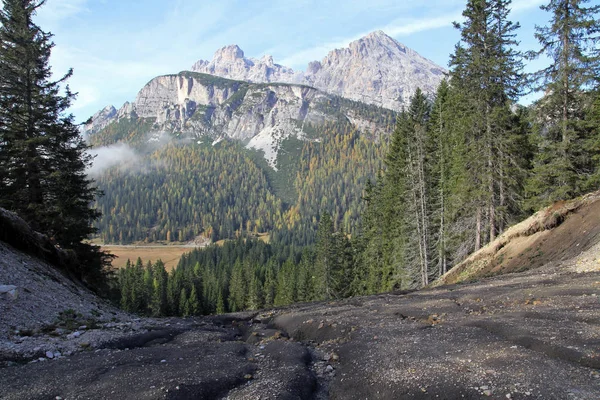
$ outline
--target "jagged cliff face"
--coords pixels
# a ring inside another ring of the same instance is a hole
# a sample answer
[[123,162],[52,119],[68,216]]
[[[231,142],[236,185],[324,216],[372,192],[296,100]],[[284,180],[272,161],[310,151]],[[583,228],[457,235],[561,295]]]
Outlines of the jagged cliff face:
[[104,108],[93,115],[89,122],[83,126],[81,130],[84,135],[88,134],[92,134],[99,131],[103,129],[113,121],[117,115],[117,111],[114,106],[110,105]]
[[259,60],[245,58],[242,50],[237,46],[227,46],[217,51],[212,61],[199,61],[191,67],[193,71],[215,75],[227,78],[261,83],[272,82],[302,83],[332,94],[398,111],[408,104],[410,98],[418,88],[432,96],[446,71],[442,68],[387,35],[380,30],[351,43],[348,48],[332,50],[322,61],[312,61],[305,72],[295,72],[291,69],[274,63],[271,56],[266,56]]
[[320,62],[311,62],[306,72],[298,72],[274,63],[272,57],[266,56],[259,60],[245,58],[243,51],[237,46],[227,46],[217,51],[212,62],[200,61],[192,68],[197,72],[186,72],[154,78],[142,88],[133,102],[128,102],[119,110],[109,106],[97,113],[82,130],[90,136],[103,130],[117,120],[141,118],[153,124],[152,131],[167,132],[192,136],[210,136],[217,140],[226,138],[240,140],[249,147],[262,150],[271,167],[275,167],[279,147],[283,139],[292,136],[306,140],[305,124],[316,124],[341,119],[353,125],[357,130],[378,135],[379,126],[356,110],[366,106],[342,100],[337,96],[397,111],[405,106],[418,87],[426,93],[433,94],[445,73],[443,69],[379,31],[351,43],[349,47],[332,51]]
[[380,31],[378,31],[351,43],[348,48],[334,50],[320,62],[311,63],[304,77],[304,83],[330,93],[334,93],[347,98],[399,111],[404,106],[408,105],[410,98],[418,88],[430,95],[434,94],[445,73],[445,70]]
[[166,132],[193,137],[210,136],[215,140],[232,139],[242,141],[247,147],[263,151],[265,158],[271,167],[276,168],[277,155],[282,141],[291,136],[301,139],[308,139],[304,127],[308,124],[320,124],[342,118],[362,130],[377,133],[378,126],[360,115],[351,103],[308,86],[288,84],[254,84],[226,79],[199,73],[183,72],[176,75],[161,76],[152,80],[140,90],[134,102],[125,104],[119,111],[109,108],[98,114],[98,119],[85,126],[85,130],[91,135],[124,118],[138,118],[155,121],[152,130],[159,133]]

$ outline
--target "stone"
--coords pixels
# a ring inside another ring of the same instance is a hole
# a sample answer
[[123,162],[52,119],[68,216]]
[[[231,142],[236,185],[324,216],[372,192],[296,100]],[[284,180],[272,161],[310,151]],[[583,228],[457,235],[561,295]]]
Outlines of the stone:
[[326,370],[326,372],[331,373],[329,372],[333,372],[334,368],[330,365],[327,365]]
[[55,358],[54,357],[54,353],[51,351],[46,351],[45,354],[46,358],[51,359]]
[[67,336],[68,339],[72,339],[77,338],[81,336],[81,332],[77,331],[75,331],[68,335]]
[[[153,79],[138,92],[135,101],[126,103],[115,113],[111,106],[99,111],[83,131],[89,134],[111,122],[137,117],[154,121],[156,133],[149,137],[148,142],[160,142],[168,132],[177,132],[183,135],[212,137],[213,145],[225,139],[242,141],[245,146],[263,152],[265,160],[274,170],[282,141],[291,136],[305,141],[310,133],[304,131],[305,124],[319,124],[338,121],[340,112],[325,111],[321,105],[328,103],[337,95],[394,110],[400,110],[419,87],[428,95],[433,96],[446,71],[382,32],[375,32],[350,44],[348,48],[333,50],[321,63],[311,63],[306,72],[295,72],[291,69],[274,63],[272,57],[266,56],[259,60],[246,58],[238,46],[227,46],[217,51],[212,61],[198,61],[190,72],[161,76]],[[353,109],[341,110],[345,118],[359,130],[374,135],[386,133],[385,128],[369,119],[359,116]],[[198,72],[236,80],[223,82],[198,74]],[[240,81],[259,83],[288,83],[269,86],[247,85]]]
[[0,285],[0,296],[5,296],[12,300],[13,300],[17,299],[18,295],[18,289],[16,286],[12,285]]

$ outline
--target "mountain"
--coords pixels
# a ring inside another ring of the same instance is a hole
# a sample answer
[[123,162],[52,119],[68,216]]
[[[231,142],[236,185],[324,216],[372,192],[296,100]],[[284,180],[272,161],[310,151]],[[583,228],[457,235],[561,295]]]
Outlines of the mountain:
[[211,62],[200,61],[189,71],[156,77],[143,87],[132,102],[127,102],[118,111],[110,105],[99,112],[82,129],[95,147],[109,146],[104,153],[115,159],[119,157],[112,145],[120,143],[133,147],[138,154],[95,178],[106,195],[97,203],[104,215],[98,225],[102,239],[107,243],[192,241],[202,235],[213,240],[235,237],[241,232],[276,232],[287,243],[306,244],[313,242],[319,215],[326,211],[332,215],[336,226],[350,233],[356,232],[367,179],[373,180],[380,169],[388,138],[395,125],[397,110],[418,85],[431,94],[443,75],[443,70],[381,32],[376,32],[350,44],[350,48],[332,51],[322,62],[313,62],[305,73],[299,73],[274,63],[271,57],[248,60],[237,46],[228,46],[218,51]]
[[192,71],[214,75],[231,79],[240,80],[258,83],[283,82],[300,83],[302,80],[302,74],[295,72],[290,68],[274,63],[272,56],[266,55],[260,59],[246,58],[242,49],[235,45],[228,45],[216,51],[212,61],[199,60],[192,67]]
[[[111,128],[110,124],[125,120],[137,120],[147,122],[147,131],[164,132],[196,138],[207,136],[217,141],[227,138],[240,141],[247,147],[262,151],[268,163],[273,169],[277,169],[277,157],[282,141],[290,137],[306,140],[320,140],[311,137],[310,126],[340,121],[354,125],[366,134],[379,135],[384,131],[376,121],[393,117],[391,112],[334,96],[305,85],[275,83],[259,84],[227,79],[200,73],[184,71],[178,74],[161,76],[153,79],[140,90],[134,102],[125,104],[118,112],[111,105],[99,112],[84,128],[84,132],[93,136],[92,141],[96,144],[108,144],[121,140],[122,136],[106,135],[106,128]],[[158,139],[150,137],[150,141]]]
[[305,72],[295,72],[290,68],[274,63],[272,57],[267,55],[259,60],[246,58],[243,51],[236,45],[223,47],[216,52],[212,61],[200,60],[192,66],[192,71],[210,74],[228,78],[259,83],[275,82],[302,83],[332,94],[336,94],[346,98],[399,111],[406,105],[418,87],[431,96],[447,71],[379,30],[349,44],[348,48],[332,50],[322,61],[314,61],[309,64]]
[[380,166],[387,135],[393,128],[397,116],[393,111],[335,96],[304,85],[277,83],[257,84],[188,71],[155,78],[142,88],[133,102],[128,103],[101,124],[94,121],[85,128],[91,142],[95,147],[108,146],[104,151],[117,157],[116,142],[135,148],[137,156],[128,155],[121,163],[95,178],[106,195],[97,200],[103,216],[98,225],[104,243],[129,243],[139,241],[189,242],[202,235],[213,240],[235,237],[241,230],[263,232],[275,230],[294,230],[295,241],[310,243],[313,239],[318,215],[326,209],[349,231],[356,229],[366,179],[373,179]]

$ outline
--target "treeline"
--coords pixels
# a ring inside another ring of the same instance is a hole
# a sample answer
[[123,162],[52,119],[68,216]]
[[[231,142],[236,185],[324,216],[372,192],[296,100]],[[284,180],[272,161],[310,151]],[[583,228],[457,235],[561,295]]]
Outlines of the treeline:
[[118,271],[118,280],[121,297],[121,307],[125,310],[145,315],[162,316],[174,315],[184,316],[252,310],[291,304],[297,302],[324,300],[352,295],[354,256],[349,239],[343,234],[333,232],[333,224],[330,218],[325,217],[319,227],[319,245],[300,250],[290,246],[272,245],[250,237],[228,241],[222,246],[213,245],[203,249],[197,249],[182,257],[177,267],[168,274],[161,260],[144,265],[140,258],[134,265],[128,261],[126,267]]
[[202,234],[214,241],[238,237],[243,233],[272,232],[284,242],[298,246],[314,244],[320,212],[327,212],[333,216],[334,225],[352,234],[357,234],[362,207],[362,193],[367,180],[375,178],[376,171],[380,169],[388,138],[382,137],[376,141],[346,122],[304,127],[321,141],[302,141],[292,138],[283,143],[277,171],[270,170],[260,158],[237,143],[225,141],[215,145],[184,142],[174,142],[132,161],[129,165],[112,168],[98,178],[98,185],[105,195],[97,200],[97,204],[104,216],[96,223],[103,243],[129,244],[135,242],[187,242]]

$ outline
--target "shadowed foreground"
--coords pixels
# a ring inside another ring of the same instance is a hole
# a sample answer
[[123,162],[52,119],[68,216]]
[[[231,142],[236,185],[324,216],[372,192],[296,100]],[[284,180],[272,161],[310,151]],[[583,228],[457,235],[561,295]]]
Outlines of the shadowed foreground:
[[103,398],[136,399],[207,399],[216,398],[247,399],[318,399],[479,398],[484,397],[522,399],[600,399],[600,272],[574,273],[562,265],[544,267],[534,271],[487,279],[479,282],[408,293],[365,297],[330,303],[306,304],[259,314],[240,314],[184,320],[163,320],[163,327],[153,325],[147,333],[119,339],[69,357],[0,369],[0,397],[4,399],[99,399]]

